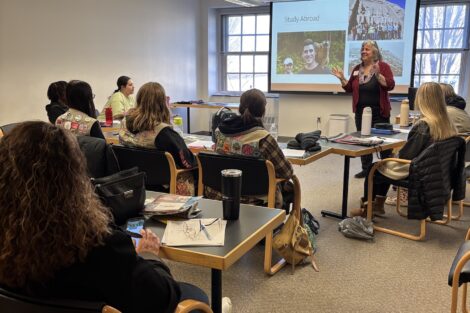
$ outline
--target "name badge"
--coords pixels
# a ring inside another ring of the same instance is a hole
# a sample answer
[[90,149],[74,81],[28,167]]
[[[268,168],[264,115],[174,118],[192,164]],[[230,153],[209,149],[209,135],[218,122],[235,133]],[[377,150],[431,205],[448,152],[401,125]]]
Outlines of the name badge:
[[358,70],[357,70],[353,72],[353,76],[358,76],[359,72]]

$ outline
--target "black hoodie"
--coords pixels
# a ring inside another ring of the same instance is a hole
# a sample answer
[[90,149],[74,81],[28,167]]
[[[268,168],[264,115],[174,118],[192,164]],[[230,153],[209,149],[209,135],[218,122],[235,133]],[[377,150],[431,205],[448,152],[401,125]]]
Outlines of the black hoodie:
[[239,115],[233,115],[221,121],[221,122],[218,127],[221,132],[226,135],[230,135],[242,133],[251,129],[255,127],[263,127],[262,121],[256,120],[249,123],[245,124],[241,116]]
[[466,105],[466,101],[460,96],[456,95],[457,96],[453,96],[446,98],[446,103],[448,106],[452,106],[458,108],[462,110],[465,110]]
[[58,102],[51,102],[50,104],[46,105],[45,109],[46,109],[49,120],[52,124],[55,124],[56,119],[63,114],[68,111],[68,107],[65,105]]

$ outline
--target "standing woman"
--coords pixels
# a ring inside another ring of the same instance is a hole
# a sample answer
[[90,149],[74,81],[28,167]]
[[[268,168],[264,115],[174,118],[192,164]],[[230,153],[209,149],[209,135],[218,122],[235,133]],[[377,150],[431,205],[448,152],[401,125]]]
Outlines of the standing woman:
[[[353,108],[355,115],[355,122],[357,131],[361,130],[363,108],[370,107],[372,111],[372,125],[379,123],[390,123],[390,116],[391,106],[388,92],[394,89],[395,83],[391,69],[389,65],[383,61],[376,41],[371,40],[367,40],[362,43],[361,52],[361,63],[354,67],[350,76],[349,80],[346,79],[342,70],[338,67],[334,67],[331,72],[335,76],[340,80],[343,89],[347,92],[352,92]],[[372,163],[373,158],[371,154],[369,155],[361,156],[362,170],[354,176],[357,178],[364,178],[368,168]],[[391,150],[381,151],[381,157],[384,158],[391,156]]]
[[56,81],[58,82],[51,83],[48,88],[47,95],[50,101],[50,104],[46,105],[45,109],[46,109],[49,121],[54,125],[57,117],[67,112],[68,108],[66,104],[66,91],[67,81]]
[[58,117],[55,123],[57,126],[69,130],[77,136],[90,136],[105,139],[98,121],[96,118],[96,109],[93,101],[94,95],[92,92],[91,86],[86,82],[78,80],[71,80],[66,87],[66,95],[69,108],[67,112]]
[[[121,128],[119,132],[119,140],[123,145],[158,149],[156,150],[169,152],[175,160],[177,167],[187,169],[194,168],[197,163],[193,154],[187,147],[183,139],[172,127],[170,123],[170,112],[167,106],[167,100],[165,91],[162,85],[156,82],[148,82],[141,87],[137,94],[137,104],[136,108],[130,109],[128,113],[121,123]],[[180,195],[195,195],[195,180],[192,172],[186,172],[179,175],[177,180],[176,193]]]
[[135,100],[133,96],[131,96],[134,92],[134,86],[133,82],[130,77],[124,76],[120,76],[117,81],[117,88],[108,100],[99,116],[99,120],[104,120],[106,108],[112,107],[113,119],[122,120],[127,111],[135,106]]

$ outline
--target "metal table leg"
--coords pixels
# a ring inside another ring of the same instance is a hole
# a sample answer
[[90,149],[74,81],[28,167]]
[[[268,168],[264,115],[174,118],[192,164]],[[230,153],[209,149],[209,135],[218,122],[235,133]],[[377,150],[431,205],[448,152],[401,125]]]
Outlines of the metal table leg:
[[190,131],[190,107],[188,107],[187,110],[187,132],[188,134],[192,133]]
[[344,162],[343,183],[342,207],[341,215],[335,212],[328,211],[324,210],[321,211],[321,215],[324,217],[327,216],[336,218],[340,219],[344,219],[347,218],[348,194],[349,180],[350,158],[352,157],[346,156],[345,157]]
[[211,299],[212,309],[214,313],[221,313],[222,311],[222,271],[217,269],[211,269]]

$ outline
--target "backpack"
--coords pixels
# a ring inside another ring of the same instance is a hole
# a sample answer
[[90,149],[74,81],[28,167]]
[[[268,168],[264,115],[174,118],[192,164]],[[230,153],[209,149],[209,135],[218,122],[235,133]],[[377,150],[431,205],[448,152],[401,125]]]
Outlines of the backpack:
[[304,224],[304,226],[306,229],[308,234],[309,240],[313,249],[313,254],[315,253],[317,249],[316,236],[319,232],[320,226],[319,222],[307,209],[303,208],[302,207],[301,212]]

